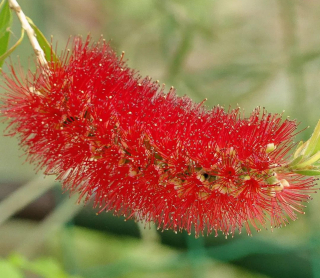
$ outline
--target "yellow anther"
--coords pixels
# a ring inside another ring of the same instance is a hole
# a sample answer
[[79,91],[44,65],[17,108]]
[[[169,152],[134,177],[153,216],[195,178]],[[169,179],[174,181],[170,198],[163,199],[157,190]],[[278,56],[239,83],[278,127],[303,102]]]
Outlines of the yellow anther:
[[289,187],[290,186],[289,182],[285,179],[281,179],[280,182],[280,184],[284,187]]
[[267,153],[269,153],[275,150],[276,148],[275,144],[273,143],[269,143],[268,145],[267,143],[266,152]]

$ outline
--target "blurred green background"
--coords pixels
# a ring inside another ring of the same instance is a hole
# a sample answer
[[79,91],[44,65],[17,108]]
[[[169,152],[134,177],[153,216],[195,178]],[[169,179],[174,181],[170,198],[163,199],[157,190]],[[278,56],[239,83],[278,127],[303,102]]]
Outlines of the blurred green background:
[[[142,76],[149,75],[154,79],[176,88],[179,95],[188,95],[197,102],[207,98],[206,106],[211,107],[218,104],[226,107],[239,105],[247,115],[257,106],[266,107],[269,112],[282,113],[301,122],[300,129],[312,126],[297,136],[297,140],[307,140],[320,117],[320,77],[320,1],[316,0],[196,0],[57,0],[53,1],[37,0],[19,0],[21,7],[49,39],[52,34],[59,53],[64,47],[70,35],[90,35],[97,40],[102,33],[119,54],[124,50],[129,66],[139,70]],[[301,215],[298,221],[273,232],[264,230],[260,233],[253,232],[253,238],[242,235],[226,239],[221,235],[216,239],[214,235],[197,239],[184,233],[175,235],[172,231],[158,232],[153,228],[144,230],[143,225],[107,214],[96,215],[90,204],[85,207],[75,205],[75,198],[69,199],[68,193],[62,194],[59,185],[51,178],[42,179],[41,173],[34,175],[33,166],[25,163],[23,153],[19,148],[17,139],[0,136],[0,244],[0,278],[14,277],[82,277],[86,278],[133,277],[188,278],[199,277],[320,277],[320,227],[319,218],[320,198],[316,194],[306,210],[306,215]],[[33,67],[33,52],[26,38],[11,57],[13,64],[20,60],[24,68]],[[20,37],[20,26],[14,14],[11,45]]]

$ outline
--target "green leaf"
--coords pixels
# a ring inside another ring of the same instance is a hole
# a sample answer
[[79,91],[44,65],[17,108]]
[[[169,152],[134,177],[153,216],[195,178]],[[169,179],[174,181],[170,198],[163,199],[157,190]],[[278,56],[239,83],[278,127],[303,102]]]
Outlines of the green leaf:
[[12,16],[11,11],[9,6],[8,1],[6,1],[1,3],[3,6],[0,12],[0,38],[4,36],[8,31],[8,28],[11,26],[12,22]]
[[0,57],[0,64],[3,64],[4,60],[11,54],[22,41],[24,36],[24,29],[22,29],[20,38],[19,39],[13,46],[2,55]]
[[320,175],[320,170],[297,170],[299,171],[294,170],[295,173],[307,176],[315,176]]
[[33,29],[35,33],[40,46],[44,52],[46,60],[48,61],[52,61],[56,63],[60,63],[60,60],[52,49],[51,45],[47,40],[43,34],[39,29],[33,22],[30,18],[27,17],[27,19],[29,23]]
[[306,148],[305,152],[305,156],[308,157],[312,156],[313,155],[319,151],[320,151],[320,120],[319,120],[310,139],[307,141],[309,142]]
[[320,156],[320,151],[318,152],[312,156],[298,164],[297,166],[296,164],[296,168],[304,168],[313,164],[317,162],[318,160],[319,162]]
[[296,157],[287,165],[290,167],[292,167],[296,165],[302,160],[303,156],[301,155],[300,155]]
[[[10,32],[9,30],[11,26],[12,22],[12,16],[8,1],[5,0],[1,2],[0,7],[1,8],[0,15],[0,57],[7,51],[9,44],[10,36]],[[0,60],[0,68],[2,67],[4,60]]]
[[[5,52],[6,54],[6,52],[8,48],[10,37],[10,32],[7,32],[5,35],[0,38],[0,58]],[[0,68],[1,68],[3,64],[5,59],[1,59],[3,60],[0,60]]]
[[2,2],[0,4],[0,9],[1,9],[3,5],[7,0],[2,0]]
[[308,141],[306,142],[300,141],[296,149],[293,157],[296,158],[300,155],[304,154],[303,153],[303,149],[304,150],[308,142]]

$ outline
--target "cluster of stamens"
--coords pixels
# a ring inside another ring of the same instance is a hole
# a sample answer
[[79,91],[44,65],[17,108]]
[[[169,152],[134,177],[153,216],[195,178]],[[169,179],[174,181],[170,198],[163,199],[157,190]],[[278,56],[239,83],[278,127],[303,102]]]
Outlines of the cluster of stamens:
[[292,138],[297,125],[295,121],[281,120],[281,115],[268,113],[257,107],[248,118],[243,116],[240,108],[226,110],[218,105],[210,110],[186,97],[178,97],[172,87],[167,94],[158,82],[152,82],[149,77],[142,78],[126,66],[122,54],[119,58],[104,40],[90,46],[90,38],[86,41],[76,37],[72,52],[67,50],[58,64],[55,60],[49,62],[50,76],[39,69],[36,73],[27,75],[28,80],[22,83],[12,67],[12,77],[6,77],[8,90],[2,106],[2,116],[10,120],[10,135],[20,134],[21,144],[27,148],[30,162],[38,162],[38,169],[45,168],[45,174],[56,174],[66,188],[80,193],[80,197],[87,201],[92,199],[100,211],[111,211],[115,214],[147,222],[155,222],[159,229],[172,229],[176,232],[185,230],[189,233],[194,230],[196,235],[222,231],[224,235],[233,234],[244,227],[250,235],[250,226],[258,230],[269,221],[274,228],[288,223],[287,217],[295,220],[304,207],[301,203],[311,198],[308,194],[314,185],[314,179],[290,172],[286,165],[288,152],[293,147]]

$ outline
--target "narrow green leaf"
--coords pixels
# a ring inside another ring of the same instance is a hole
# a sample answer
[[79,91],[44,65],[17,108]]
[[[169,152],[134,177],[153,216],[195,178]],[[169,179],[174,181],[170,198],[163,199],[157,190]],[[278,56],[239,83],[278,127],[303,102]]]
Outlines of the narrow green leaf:
[[51,45],[47,40],[43,34],[39,29],[33,22],[30,18],[27,17],[27,19],[29,23],[33,29],[35,33],[40,46],[44,52],[46,60],[60,63],[59,59],[52,49]]
[[11,11],[9,6],[8,1],[6,1],[1,3],[3,6],[0,12],[0,40],[8,31],[8,27],[9,29],[12,23],[12,16]]
[[320,151],[320,120],[319,120],[310,139],[308,140],[309,142],[308,146],[306,147],[305,154],[306,157],[309,157],[313,155],[319,151]]
[[303,156],[301,155],[300,155],[296,157],[287,165],[290,167],[292,167],[296,165],[302,160]]
[[294,170],[295,173],[307,176],[316,176],[320,175],[320,170],[302,170],[296,171]]
[[[7,32],[5,35],[0,38],[0,57],[5,53],[6,53],[7,50],[9,45],[10,36],[10,32]],[[3,60],[0,60],[0,70],[4,62],[4,58]]]
[[20,38],[19,39],[11,48],[2,55],[0,57],[0,65],[3,64],[4,60],[11,54],[22,41],[24,36],[24,29],[22,29]]
[[[12,22],[12,16],[8,1],[4,0],[3,0],[0,5],[0,54],[0,58],[7,50],[9,45],[10,35],[10,29]],[[0,68],[2,67],[4,60],[0,60]]]
[[4,4],[7,0],[2,0],[0,4],[0,10]]
[[312,156],[302,162],[297,165],[296,164],[296,168],[304,168],[313,164],[317,162],[320,158],[320,151],[318,152]]
[[302,152],[306,145],[308,141],[306,142],[300,141],[297,147],[293,157],[296,158],[300,155],[302,155]]

